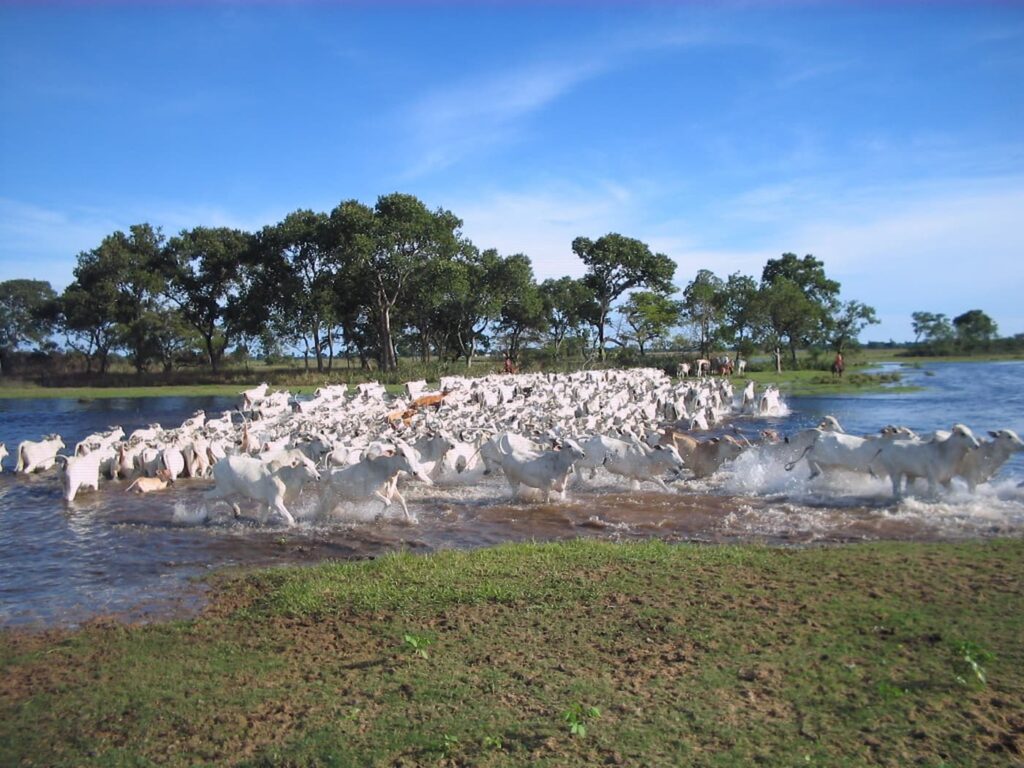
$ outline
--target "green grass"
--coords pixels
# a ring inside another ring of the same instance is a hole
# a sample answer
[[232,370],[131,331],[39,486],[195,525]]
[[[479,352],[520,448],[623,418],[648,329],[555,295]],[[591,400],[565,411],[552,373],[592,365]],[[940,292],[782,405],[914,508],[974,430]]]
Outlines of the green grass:
[[[0,765],[475,765],[488,766],[691,765],[1008,765],[1019,761],[1024,742],[1024,541],[963,544],[882,544],[801,550],[594,542],[516,545],[422,556],[399,554],[364,563],[338,563],[219,576],[215,580],[216,601],[204,617],[193,621],[131,627],[100,622],[73,633],[0,634]],[[983,683],[968,659],[983,667]]]
[[779,375],[773,369],[745,374],[744,379],[750,378],[762,386],[774,383],[784,394],[795,395],[852,395],[884,392],[897,393],[905,393],[919,390],[919,387],[899,384],[901,378],[898,372],[874,373],[867,373],[850,366],[842,378],[832,376],[830,372],[818,370],[784,370]]

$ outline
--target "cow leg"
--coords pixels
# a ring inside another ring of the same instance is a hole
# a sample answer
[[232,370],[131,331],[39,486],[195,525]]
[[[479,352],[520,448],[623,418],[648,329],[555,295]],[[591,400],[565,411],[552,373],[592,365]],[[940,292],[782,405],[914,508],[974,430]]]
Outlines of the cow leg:
[[293,527],[297,524],[294,518],[285,506],[282,498],[278,497],[273,500],[273,508],[282,516],[289,527]]
[[392,503],[391,499],[389,498],[378,490],[373,492],[373,496],[379,498],[384,504],[385,508],[389,507]]
[[662,478],[658,477],[655,477],[651,479],[658,484],[665,492],[670,492],[668,485],[664,482]]
[[902,498],[902,482],[903,478],[901,474],[897,472],[892,475],[891,479],[893,492],[893,499],[897,501]]
[[409,511],[405,500],[401,493],[398,490],[396,486],[393,491],[393,496],[397,498],[401,504],[405,517],[407,521],[411,521],[414,519],[411,515]]

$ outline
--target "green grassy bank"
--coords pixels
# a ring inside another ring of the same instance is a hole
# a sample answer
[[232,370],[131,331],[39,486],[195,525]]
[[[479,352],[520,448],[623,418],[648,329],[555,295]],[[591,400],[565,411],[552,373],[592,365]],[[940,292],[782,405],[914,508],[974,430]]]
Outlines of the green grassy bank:
[[1011,765],[1024,760],[1024,540],[951,545],[881,544],[798,550],[582,542],[504,546],[470,553],[449,552],[218,577],[212,607],[198,620],[144,626],[96,622],[76,632],[0,633],[0,765],[442,765],[446,766],[741,765]]
[[[814,395],[847,395],[868,394],[881,392],[902,393],[916,391],[920,388],[902,384],[899,372],[873,373],[863,372],[868,369],[848,368],[843,377],[833,377],[830,372],[818,370],[783,370],[781,374],[771,370],[751,372],[743,377],[743,381],[751,378],[761,387],[771,384],[776,385],[783,394],[803,396]],[[741,386],[741,382],[737,380],[735,387]]]

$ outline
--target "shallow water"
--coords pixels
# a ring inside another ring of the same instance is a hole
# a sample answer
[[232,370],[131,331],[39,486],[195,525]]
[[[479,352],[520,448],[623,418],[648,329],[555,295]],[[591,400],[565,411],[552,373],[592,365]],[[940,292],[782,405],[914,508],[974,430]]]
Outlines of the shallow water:
[[[593,480],[577,477],[564,502],[509,501],[508,485],[500,478],[485,478],[472,486],[448,488],[409,485],[404,493],[418,522],[406,523],[398,511],[380,515],[381,504],[344,505],[325,521],[315,518],[315,495],[308,491],[293,508],[300,525],[290,530],[224,515],[198,525],[207,481],[182,480],[170,491],[142,496],[123,493],[119,484],[110,482],[97,493],[82,493],[70,507],[63,503],[55,474],[13,477],[11,456],[0,483],[0,625],[73,624],[107,612],[139,619],[191,611],[202,602],[202,587],[192,579],[212,568],[244,564],[302,563],[328,558],[364,558],[399,549],[415,551],[486,546],[502,542],[587,537],[624,540],[655,537],[676,541],[800,544],[876,540],[951,540],[1024,534],[1024,456],[1017,454],[993,481],[971,495],[959,483],[936,499],[925,499],[924,489],[897,505],[890,503],[888,483],[857,475],[808,481],[805,463],[788,472],[777,466],[763,466],[747,455],[708,481],[675,483],[669,494],[648,483],[636,492],[601,469]],[[924,385],[923,392],[852,397],[791,398],[789,415],[772,419],[740,419],[733,423],[751,436],[768,425],[786,433],[817,423],[824,414],[834,414],[850,433],[869,433],[890,422],[924,432],[964,422],[979,434],[988,429],[1010,428],[1024,434],[1024,399],[1019,386],[1024,362],[989,364],[937,364],[905,371],[905,382]],[[149,398],[106,401],[0,401],[0,437],[11,449],[19,441],[58,431],[69,445],[91,432],[119,423],[127,431],[154,422],[173,427],[202,407],[212,416],[234,405],[234,398]]]

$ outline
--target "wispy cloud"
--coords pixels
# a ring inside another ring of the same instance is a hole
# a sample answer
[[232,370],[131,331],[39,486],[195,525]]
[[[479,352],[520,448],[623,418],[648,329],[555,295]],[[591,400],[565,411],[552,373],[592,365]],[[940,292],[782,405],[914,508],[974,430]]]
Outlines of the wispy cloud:
[[644,52],[692,46],[706,41],[706,35],[701,30],[671,26],[660,28],[646,27],[619,29],[611,39],[577,41],[555,54],[526,54],[523,61],[505,68],[462,80],[442,84],[403,109],[412,146],[417,158],[405,175],[412,178],[447,168],[467,157],[520,138],[527,120],[583,84],[614,70]]
[[585,61],[548,62],[529,65],[456,84],[429,94],[418,101],[411,110],[414,145],[420,159],[407,173],[412,177],[445,168],[466,156],[514,138],[520,121],[548,105],[580,83],[604,70],[607,64],[597,60]]

